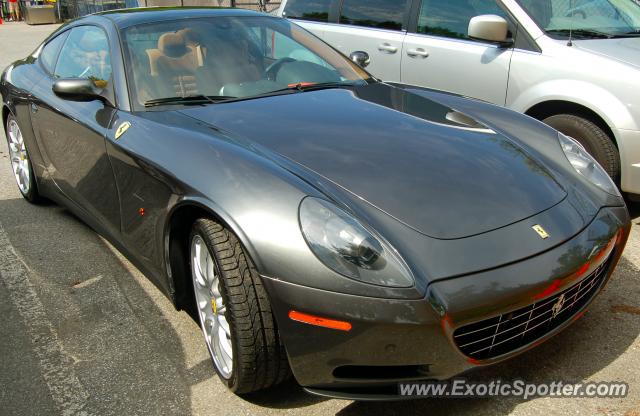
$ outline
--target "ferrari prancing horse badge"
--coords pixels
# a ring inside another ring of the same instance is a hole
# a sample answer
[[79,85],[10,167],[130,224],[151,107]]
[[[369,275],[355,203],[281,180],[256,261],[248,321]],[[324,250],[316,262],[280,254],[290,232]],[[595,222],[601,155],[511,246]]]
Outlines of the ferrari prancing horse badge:
[[117,129],[117,130],[115,134],[115,139],[117,140],[131,127],[131,123],[129,122],[123,122]]

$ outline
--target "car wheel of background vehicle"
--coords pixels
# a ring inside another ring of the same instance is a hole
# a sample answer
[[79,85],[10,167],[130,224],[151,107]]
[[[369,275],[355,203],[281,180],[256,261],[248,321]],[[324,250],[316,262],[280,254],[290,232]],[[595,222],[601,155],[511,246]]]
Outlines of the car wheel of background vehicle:
[[620,159],[618,150],[613,141],[600,127],[591,121],[575,115],[567,114],[562,114],[549,117],[542,121],[568,136],[572,137],[582,144],[587,151],[594,157],[613,179],[617,183],[619,183],[620,173]]
[[255,268],[236,236],[220,224],[210,219],[198,219],[193,226],[190,236],[191,269],[197,312],[206,343],[219,376],[229,389],[238,394],[247,393],[267,388],[285,380],[290,373],[286,352],[280,340],[268,297]]
[[24,198],[31,203],[37,203],[41,199],[38,192],[33,169],[29,157],[25,142],[21,130],[15,117],[10,114],[7,119],[6,129],[6,133],[12,169],[19,189]]

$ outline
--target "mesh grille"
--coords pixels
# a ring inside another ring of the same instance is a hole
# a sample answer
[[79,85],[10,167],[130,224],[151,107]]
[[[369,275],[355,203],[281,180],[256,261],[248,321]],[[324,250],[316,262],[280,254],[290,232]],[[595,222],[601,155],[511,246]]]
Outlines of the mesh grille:
[[478,322],[460,327],[454,331],[454,340],[459,349],[467,356],[479,360],[490,359],[513,351],[541,338],[573,317],[592,299],[602,285],[609,263],[608,259],[588,276],[573,286],[553,296],[517,310]]

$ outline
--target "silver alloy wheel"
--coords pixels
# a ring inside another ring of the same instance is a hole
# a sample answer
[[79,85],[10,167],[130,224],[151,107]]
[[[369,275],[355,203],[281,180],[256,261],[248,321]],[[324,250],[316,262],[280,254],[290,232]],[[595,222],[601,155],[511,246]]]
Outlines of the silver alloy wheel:
[[230,331],[230,327],[225,315],[226,309],[220,290],[220,277],[217,265],[203,239],[200,235],[195,235],[191,242],[191,255],[192,277],[199,318],[204,337],[217,369],[224,378],[229,379],[233,370],[233,352]]
[[10,157],[15,178],[20,190],[23,195],[28,195],[31,188],[31,178],[29,161],[26,149],[21,131],[17,123],[14,119],[10,119],[8,123],[8,137]]

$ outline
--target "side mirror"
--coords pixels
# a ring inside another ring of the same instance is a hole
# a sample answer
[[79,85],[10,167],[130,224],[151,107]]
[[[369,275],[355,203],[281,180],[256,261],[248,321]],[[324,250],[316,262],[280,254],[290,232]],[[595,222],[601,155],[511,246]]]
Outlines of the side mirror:
[[101,94],[102,90],[106,87],[106,81],[78,78],[67,78],[63,79],[57,79],[54,83],[52,89],[55,94],[62,98],[75,101],[90,101],[98,99],[105,101],[106,100]]
[[363,68],[367,67],[370,63],[370,57],[368,53],[363,51],[355,51],[350,54],[349,58],[359,66]]
[[482,15],[471,18],[468,28],[468,36],[473,39],[481,40],[496,43],[503,47],[507,47],[513,45],[513,40],[507,38],[508,30],[508,22],[502,17],[495,15]]

